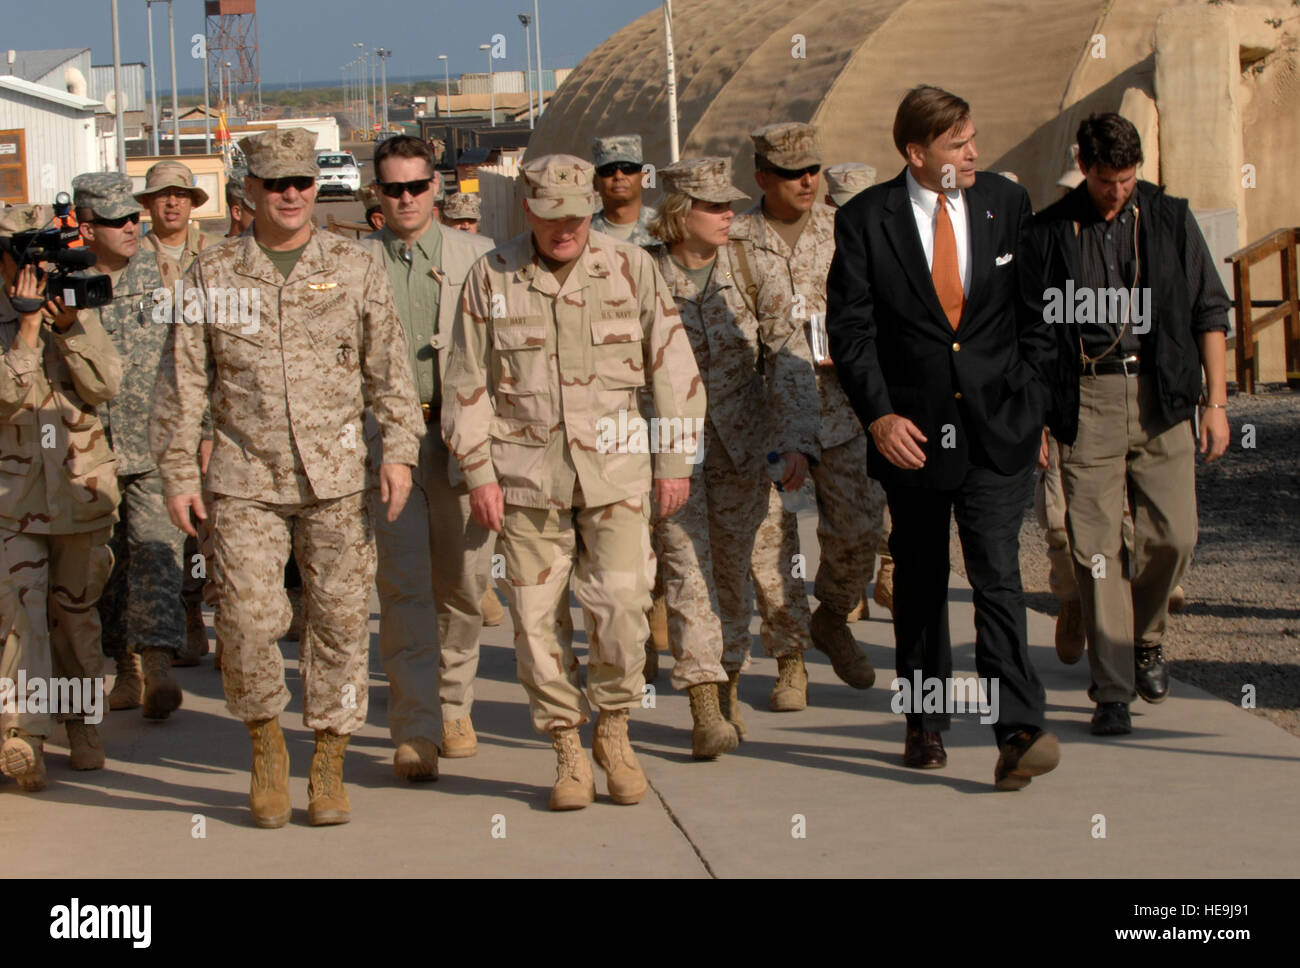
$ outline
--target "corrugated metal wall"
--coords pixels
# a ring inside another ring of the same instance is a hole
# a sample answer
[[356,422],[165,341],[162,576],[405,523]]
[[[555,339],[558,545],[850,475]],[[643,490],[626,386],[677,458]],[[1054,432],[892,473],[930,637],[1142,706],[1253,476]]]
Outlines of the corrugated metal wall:
[[25,133],[28,202],[50,204],[59,191],[70,191],[72,178],[81,172],[102,170],[93,112],[58,105],[21,93],[0,88],[0,129],[22,129]]
[[43,76],[28,79],[63,92],[67,91],[65,73],[68,67],[73,67],[80,71],[89,86],[92,68],[91,63],[91,53],[88,49],[61,63],[55,68]]
[[[125,95],[124,112],[148,110],[147,80],[146,67],[143,63],[121,64],[121,88]],[[103,102],[107,93],[113,89],[113,66],[107,65],[92,66],[89,79],[89,98]]]
[[[496,93],[521,93],[525,91],[524,71],[493,71],[493,85]],[[468,94],[487,94],[491,92],[489,85],[489,76],[486,72],[461,74],[459,93]],[[541,72],[545,91],[553,91],[557,89],[556,81],[557,75],[561,83],[573,69],[548,70]]]

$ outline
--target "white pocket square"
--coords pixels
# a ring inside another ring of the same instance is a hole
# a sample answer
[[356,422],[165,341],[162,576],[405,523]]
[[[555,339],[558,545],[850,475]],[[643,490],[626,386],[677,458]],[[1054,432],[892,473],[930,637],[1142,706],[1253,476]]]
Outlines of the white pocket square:
[[1007,253],[1000,256],[995,259],[995,266],[999,267],[1010,263],[1014,257],[1014,253]]

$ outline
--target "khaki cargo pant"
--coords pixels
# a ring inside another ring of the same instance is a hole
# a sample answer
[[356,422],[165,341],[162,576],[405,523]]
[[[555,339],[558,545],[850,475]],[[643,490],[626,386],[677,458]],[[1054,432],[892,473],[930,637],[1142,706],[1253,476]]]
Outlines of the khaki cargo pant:
[[[1,615],[6,636],[0,656],[0,677],[16,681],[20,670],[25,670],[28,683],[39,678],[48,683],[51,678],[103,678],[100,618],[96,606],[113,566],[113,557],[108,544],[113,529],[106,527],[95,531],[69,535],[6,533],[0,539]],[[65,713],[18,711],[16,705],[12,712],[0,711],[0,736],[6,729],[18,727],[32,734],[49,737],[54,722],[83,718]]]
[[[377,486],[368,492],[378,557],[376,584],[381,606],[378,643],[382,668],[389,682],[388,714],[390,734],[397,745],[419,736],[440,743],[442,722],[470,716],[482,625],[481,602],[489,584],[494,545],[489,532],[472,519],[467,489],[450,485],[448,475],[450,455],[440,437],[436,414],[420,444],[419,461],[409,499],[397,521],[388,524]],[[379,436],[373,440],[372,464],[378,465]]]
[[867,475],[867,446],[865,434],[860,434],[845,443],[823,450],[820,461],[810,468],[815,487],[818,515],[819,566],[814,587],[814,596],[831,611],[845,615],[856,606],[873,576],[876,552],[887,545],[887,532],[885,528],[886,500],[883,487]]
[[669,644],[675,659],[671,682],[678,691],[703,683],[727,681],[726,668],[741,668],[749,653],[751,600],[748,564],[759,524],[766,512],[770,481],[760,470],[750,474],[738,473],[721,445],[706,448],[704,460],[695,466],[687,502],[674,516],[656,521],[655,539],[668,617]]
[[[650,500],[648,495],[608,505],[557,510],[506,505],[501,543],[505,558],[509,605],[514,626],[519,679],[529,698],[533,726],[541,733],[559,726],[577,726],[589,720],[591,708],[614,710],[639,705],[643,691],[644,643],[648,634],[647,614],[655,565],[650,546],[649,516]],[[588,638],[587,690],[584,696],[572,640],[572,624],[568,617],[568,597],[571,577],[574,594],[583,610]]]
[[214,627],[223,652],[222,673],[228,710],[245,723],[278,716],[290,702],[278,637],[289,624],[290,608],[284,585],[284,569],[292,546],[303,578],[304,630],[299,646],[299,665],[304,691],[304,724],[309,728],[350,735],[364,724],[368,700],[369,596],[376,570],[372,529],[363,491],[342,498],[285,505],[217,495],[210,510],[213,530],[213,575],[217,593]]
[[[1197,539],[1194,454],[1196,449],[1189,420],[1152,435],[1147,429],[1158,413],[1154,378],[1116,374],[1080,377],[1079,431],[1073,446],[1061,445],[1061,474],[1066,505],[1066,519],[1097,702],[1130,702],[1136,697],[1134,646],[1159,646],[1165,633],[1169,597],[1184,575]],[[1133,518],[1132,552],[1128,551],[1124,537],[1125,495]]]

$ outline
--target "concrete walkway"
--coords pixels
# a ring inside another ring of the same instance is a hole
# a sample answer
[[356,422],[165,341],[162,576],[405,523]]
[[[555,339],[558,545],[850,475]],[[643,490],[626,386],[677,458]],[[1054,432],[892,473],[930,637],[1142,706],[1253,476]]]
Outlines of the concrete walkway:
[[[638,807],[611,805],[597,770],[598,803],[582,811],[554,815],[546,808],[555,762],[547,740],[532,733],[515,669],[509,624],[485,632],[474,716],[481,746],[477,758],[443,761],[439,783],[414,785],[394,780],[386,721],[387,682],[373,659],[369,726],[352,740],[345,773],[355,819],[344,827],[306,826],[306,777],[313,737],[302,725],[295,645],[284,643],[294,701],[282,721],[289,741],[295,814],[289,826],[273,832],[250,827],[247,810],[249,747],[246,730],[226,713],[211,656],[198,668],[177,670],[186,705],[164,724],[147,723],[137,711],[109,713],[102,727],[110,762],[102,772],[73,773],[60,737],[46,746],[50,786],[42,795],[22,795],[11,781],[0,782],[0,831],[10,875],[47,877],[150,876],[835,876],[1295,876],[1300,873],[1300,841],[1293,832],[1300,785],[1300,741],[1262,719],[1178,681],[1162,706],[1134,705],[1134,734],[1104,741],[1088,734],[1087,665],[1061,666],[1052,650],[1052,619],[1030,612],[1031,652],[1048,689],[1048,723],[1063,741],[1062,765],[1019,793],[996,793],[991,782],[996,753],[990,728],[966,715],[946,735],[950,766],[935,772],[901,767],[903,724],[889,708],[893,658],[888,614],[854,626],[879,673],[876,687],[861,693],[839,683],[822,654],[809,652],[810,706],[802,713],[774,714],[765,705],[776,671],[775,660],[757,657],[741,686],[750,738],[736,753],[707,764],[690,760],[688,700],[668,687],[669,657],[662,665],[655,708],[634,712],[632,737],[653,789]],[[975,674],[970,588],[954,574],[951,590],[955,675]],[[803,548],[815,562],[814,518],[801,520]]]

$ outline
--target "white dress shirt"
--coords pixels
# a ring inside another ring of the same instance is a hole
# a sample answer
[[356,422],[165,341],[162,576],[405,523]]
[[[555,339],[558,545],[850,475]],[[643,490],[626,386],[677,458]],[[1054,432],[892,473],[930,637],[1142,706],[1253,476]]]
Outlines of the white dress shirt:
[[[933,269],[935,227],[937,218],[939,193],[921,186],[908,169],[905,174],[907,189],[928,268]],[[970,246],[970,228],[964,192],[960,189],[944,192],[944,197],[955,236],[958,266],[964,292],[969,297],[971,270],[969,254]]]

